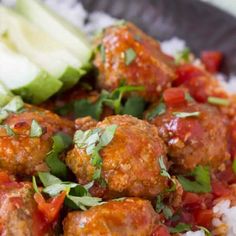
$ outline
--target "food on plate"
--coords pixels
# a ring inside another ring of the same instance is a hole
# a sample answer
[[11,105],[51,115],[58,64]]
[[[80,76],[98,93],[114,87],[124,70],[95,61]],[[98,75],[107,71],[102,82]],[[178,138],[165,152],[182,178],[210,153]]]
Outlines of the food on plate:
[[23,105],[21,108],[22,112],[18,113],[20,110],[12,112],[8,115],[2,123],[0,130],[0,163],[1,168],[7,170],[11,173],[17,175],[32,175],[38,171],[47,170],[49,169],[45,161],[48,153],[52,150],[53,142],[53,137],[58,133],[62,132],[71,136],[74,128],[73,123],[58,116],[46,110],[28,105]]
[[[66,16],[70,19],[80,17],[82,31],[91,33],[92,29],[101,30],[88,38],[75,27],[51,10],[42,2],[35,0],[18,0],[13,8],[0,7],[0,235],[8,236],[17,235],[48,236],[52,235],[85,236],[235,236],[236,184],[236,95],[228,92],[219,79],[223,53],[216,51],[204,51],[198,59],[184,44],[175,39],[161,43],[148,36],[132,23],[123,20],[119,21],[101,13],[96,12],[89,16],[85,13],[81,4],[70,1],[61,1],[47,0],[46,3],[61,10],[67,8]],[[108,27],[100,29],[103,24]]]
[[151,235],[154,230],[156,224],[158,224],[158,215],[156,214],[149,201],[136,198],[127,198],[114,201],[110,201],[99,206],[96,206],[85,212],[77,212],[69,213],[65,219],[63,224],[64,226],[64,236],[74,236],[97,235],[95,236],[104,235],[141,235],[139,236]]
[[[223,162],[229,160],[230,158],[227,141],[227,118],[215,107],[205,104],[201,104],[191,100],[186,99],[186,92],[180,88],[171,88],[164,91],[163,96],[163,102],[156,104],[147,114],[147,119],[158,128],[159,136],[166,142],[169,157],[173,163],[175,169],[181,172],[194,170],[193,169],[198,165],[210,166],[212,168],[220,168]],[[165,107],[162,112],[162,114],[153,115],[151,114],[161,106]]]
[[111,90],[117,88],[124,79],[128,85],[136,85],[143,86],[145,90],[139,92],[147,101],[154,101],[159,98],[164,89],[170,87],[171,83],[175,78],[175,66],[173,58],[166,55],[161,51],[159,43],[155,40],[148,36],[131,23],[123,23],[105,29],[97,39],[95,44],[97,48],[94,63],[99,71],[98,80],[98,84],[100,88]]
[[[111,127],[115,127],[115,131],[112,132],[113,137],[111,141],[101,149],[100,160],[96,160],[102,162],[99,167],[100,174],[99,178],[106,182],[106,186],[104,192],[104,197],[113,198],[111,197],[130,196],[152,198],[163,191],[168,185],[168,179],[161,175],[161,169],[159,161],[162,158],[165,164],[167,164],[166,153],[166,149],[163,142],[158,135],[157,129],[145,121],[139,120],[130,116],[125,115],[123,116],[111,116],[106,118],[92,129],[84,132],[80,131],[77,131],[74,138],[75,142],[75,146],[73,150],[68,153],[65,160],[67,164],[76,176],[79,183],[86,184],[94,179],[94,177],[97,173],[98,169],[93,161],[96,149],[89,151],[89,137],[99,132],[108,132]],[[88,145],[84,145],[80,143],[84,136],[88,141],[84,140]],[[90,132],[89,136],[85,136]]]

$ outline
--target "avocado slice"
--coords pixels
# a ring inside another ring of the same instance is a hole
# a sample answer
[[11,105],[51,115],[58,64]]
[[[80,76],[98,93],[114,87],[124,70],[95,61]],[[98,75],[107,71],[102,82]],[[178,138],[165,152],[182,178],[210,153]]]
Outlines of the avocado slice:
[[91,57],[92,51],[91,46],[83,33],[78,29],[50,9],[44,4],[40,1],[34,0],[16,0],[16,8],[18,12],[19,12],[33,23],[42,29],[53,37],[62,44],[73,53],[77,55],[80,59],[83,65],[87,63]]
[[46,72],[41,69],[33,63],[26,57],[16,52],[7,45],[0,39],[0,79],[2,86],[0,86],[0,96],[4,95],[6,98],[2,101],[0,97],[0,106],[5,103],[5,99],[8,101],[8,96],[12,97],[10,92],[4,91],[4,87],[23,97],[25,101],[33,103],[39,103],[44,101],[57,92],[62,86],[62,82],[52,77]]
[[6,37],[14,47],[16,51],[24,55],[50,75],[55,78],[62,81],[65,85],[64,89],[72,87],[73,85],[77,83],[80,77],[79,70],[81,68],[82,64],[78,57],[77,57],[63,46],[62,44],[57,41],[44,31],[29,22],[23,17],[12,10],[0,7],[0,31],[2,36]]

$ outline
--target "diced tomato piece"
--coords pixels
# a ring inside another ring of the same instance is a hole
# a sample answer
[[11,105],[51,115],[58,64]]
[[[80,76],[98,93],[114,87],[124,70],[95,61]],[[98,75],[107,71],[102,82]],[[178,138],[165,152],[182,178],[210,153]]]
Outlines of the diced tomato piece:
[[220,197],[229,195],[230,194],[230,190],[227,187],[225,183],[221,181],[221,182],[217,180],[213,180],[212,183],[212,192],[216,197]]
[[12,182],[9,175],[8,176],[7,172],[3,171],[0,171],[0,184],[3,184]]
[[191,79],[197,77],[204,75],[204,72],[202,70],[195,66],[191,64],[185,64],[180,66],[176,69],[176,71],[177,79],[175,80],[173,84],[174,86],[178,86]]
[[201,54],[201,59],[207,70],[212,73],[215,73],[219,70],[223,57],[222,53],[218,51],[203,51]]
[[183,201],[183,206],[184,208],[193,210],[194,209],[199,209],[201,207],[202,199],[200,196],[194,193],[187,192],[184,194]]
[[213,215],[212,210],[208,209],[204,209],[203,211],[202,209],[200,210],[195,212],[194,214],[196,225],[202,226],[207,228],[211,227]]
[[52,222],[56,220],[58,216],[60,210],[63,204],[66,194],[66,192],[62,192],[62,193],[55,197],[49,200],[49,202],[46,202],[46,201],[42,195],[43,194],[37,193],[35,193],[34,198],[38,206],[39,211],[41,211],[48,221],[48,222]]
[[159,225],[152,234],[152,236],[170,236],[170,234],[167,227],[163,225]]
[[49,230],[51,226],[51,224],[46,220],[44,214],[37,209],[36,209],[33,214],[32,219],[33,219],[32,232],[34,236],[39,236],[46,235]]
[[183,89],[179,88],[169,88],[164,91],[163,96],[164,101],[167,105],[168,106],[173,107],[186,103],[185,96],[185,91]]

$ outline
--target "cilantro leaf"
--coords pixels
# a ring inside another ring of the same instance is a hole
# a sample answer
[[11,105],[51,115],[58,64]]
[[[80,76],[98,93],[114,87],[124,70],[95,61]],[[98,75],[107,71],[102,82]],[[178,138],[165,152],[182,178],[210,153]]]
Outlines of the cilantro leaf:
[[159,161],[159,163],[161,170],[161,174],[160,172],[161,176],[162,176],[166,177],[170,179],[171,179],[171,177],[167,170],[167,169],[164,162],[163,156],[161,156],[158,161]]
[[46,158],[46,162],[49,167],[52,174],[65,178],[67,174],[67,167],[64,162],[60,160],[59,156],[61,152],[62,152],[66,149],[71,145],[72,141],[69,135],[68,135],[61,132],[58,133],[52,137],[53,141],[53,143],[52,150],[48,153]]
[[193,176],[195,180],[194,181],[190,180],[183,176],[178,176],[178,179],[185,191],[199,193],[207,193],[211,191],[211,185],[209,169],[208,167],[198,166],[197,166],[191,174],[192,178]]
[[15,96],[7,105],[3,107],[3,110],[10,112],[11,112],[15,113],[19,111],[23,108],[24,104],[24,103],[21,97],[19,96]]
[[126,114],[131,115],[138,118],[142,118],[144,110],[145,110],[145,106],[146,104],[144,99],[138,96],[133,96],[129,98],[128,98],[125,104],[123,109],[122,110],[122,114]]
[[32,184],[35,192],[38,193],[39,193],[39,191],[36,180],[35,176],[33,176],[32,179]]
[[90,160],[91,164],[96,167],[93,177],[94,181],[95,179],[97,180],[101,179],[101,173],[102,159],[99,153],[101,149],[109,144],[112,140],[115,134],[116,128],[117,130],[117,125],[108,125],[104,130],[100,128],[96,128],[91,130],[84,131],[80,130],[76,131],[75,135],[74,136],[74,141],[75,145],[79,148],[86,149],[86,152],[88,156],[89,154],[91,158]]
[[0,125],[0,127],[4,128],[6,131],[8,136],[15,136],[16,135],[14,131],[12,130],[8,124],[4,124],[6,125]]
[[230,102],[228,99],[221,98],[217,97],[213,97],[212,96],[208,97],[208,98],[207,102],[214,105],[227,106],[229,106]]
[[106,59],[106,50],[104,45],[102,44],[101,43],[98,47],[98,48],[100,52],[101,58],[103,63],[105,63]]
[[184,51],[177,53],[177,55],[175,57],[175,63],[178,64],[182,62],[182,61],[187,62],[189,61],[190,55],[190,50],[189,48],[185,48],[185,49],[182,50]]
[[63,182],[58,178],[47,172],[38,172],[38,175],[40,180],[43,184],[45,187],[59,183]]
[[169,227],[170,234],[171,233],[181,233],[191,230],[191,225],[183,223],[180,223],[178,224],[174,227]]
[[156,106],[150,111],[147,113],[147,118],[148,120],[152,120],[153,119],[157,116],[163,115],[166,111],[166,106],[165,104],[161,102],[162,103],[160,103]]
[[135,49],[129,48],[125,51],[125,63],[127,66],[131,64],[135,59],[137,55],[135,51],[133,50]]
[[173,112],[172,114],[179,118],[196,117],[198,117],[200,114],[200,112]]
[[161,195],[158,195],[157,197],[156,204],[155,208],[157,213],[161,213],[161,211],[164,215],[166,219],[170,219],[172,217],[173,213],[171,209],[166,205],[164,203]]
[[80,209],[85,211],[89,207],[95,206],[100,204],[102,200],[101,198],[86,196],[79,197],[75,196],[68,195],[67,198],[67,205],[72,206],[73,209]]
[[30,132],[30,137],[32,138],[36,137],[40,137],[43,133],[43,129],[42,128],[36,120],[32,120]]
[[212,236],[211,232],[206,228],[202,226],[195,226],[201,230],[203,230],[205,234],[205,236]]

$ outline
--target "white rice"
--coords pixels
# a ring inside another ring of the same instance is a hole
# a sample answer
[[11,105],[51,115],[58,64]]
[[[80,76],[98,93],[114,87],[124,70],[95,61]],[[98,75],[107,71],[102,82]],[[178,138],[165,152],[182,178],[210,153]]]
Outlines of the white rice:
[[161,48],[163,52],[169,55],[174,57],[175,56],[179,53],[181,53],[186,47],[186,42],[184,40],[177,37],[174,37],[170,39],[162,42],[161,44]]
[[203,230],[200,230],[196,231],[189,231],[184,234],[181,235],[183,236],[205,236],[205,232]]
[[214,206],[213,211],[215,215],[215,217],[212,222],[214,227],[218,227],[225,226],[227,227],[227,232],[226,236],[235,236],[236,234],[236,206],[232,206],[231,208],[231,204],[230,200],[223,200],[218,203],[218,204]]

